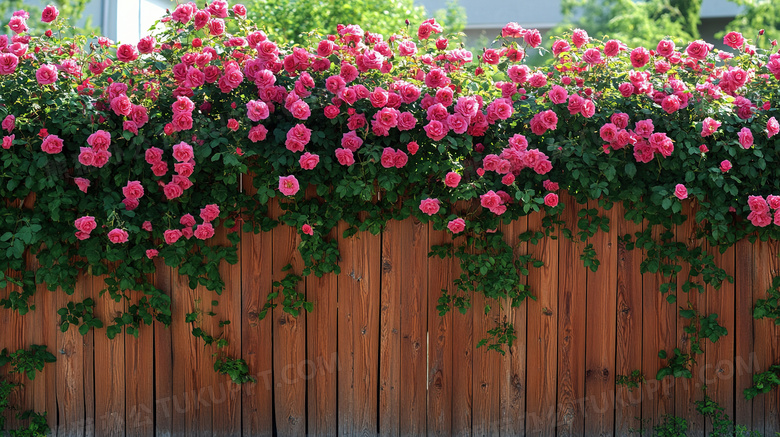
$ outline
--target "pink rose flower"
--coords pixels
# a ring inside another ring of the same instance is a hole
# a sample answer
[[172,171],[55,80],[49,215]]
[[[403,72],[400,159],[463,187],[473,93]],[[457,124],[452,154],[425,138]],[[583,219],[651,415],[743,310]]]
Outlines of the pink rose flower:
[[554,207],[558,205],[559,199],[558,195],[554,193],[548,193],[544,198],[544,202],[546,206],[550,207]]
[[426,134],[431,140],[436,141],[440,141],[446,136],[448,131],[447,127],[440,122],[436,120],[431,120],[424,128]]
[[75,177],[77,178],[74,178],[74,181],[78,187],[82,192],[86,193],[90,185],[90,181],[87,179],[79,177]]
[[194,154],[192,146],[184,142],[181,142],[173,146],[173,155],[176,160],[180,162],[187,162],[193,158]]
[[564,103],[568,98],[568,94],[566,90],[562,87],[558,85],[554,85],[550,90],[548,94],[551,101],[556,104]]
[[182,233],[180,230],[176,229],[170,230],[170,229],[163,232],[165,242],[170,245],[175,243],[182,237]]
[[721,123],[715,120],[710,117],[704,119],[702,126],[701,136],[704,137],[714,134],[721,125]]
[[350,166],[355,163],[353,152],[349,149],[343,148],[336,148],[335,153],[336,157],[340,165]]
[[745,149],[749,149],[753,144],[754,139],[751,131],[748,127],[743,127],[738,134],[739,144]]
[[732,165],[729,160],[723,160],[720,164],[720,170],[725,173],[726,172],[728,172],[732,167]]
[[269,108],[267,104],[260,100],[253,100],[246,103],[247,110],[247,115],[249,119],[256,122],[267,118],[270,114]]
[[463,218],[457,218],[455,219],[450,221],[447,226],[450,231],[454,234],[457,234],[465,230],[465,226],[466,222]]
[[215,231],[211,223],[204,223],[199,225],[198,225],[194,231],[194,236],[201,240],[205,240],[215,235]]
[[162,156],[163,152],[162,150],[156,147],[151,147],[145,151],[145,159],[148,164],[153,165],[161,161]]
[[249,130],[248,137],[252,142],[257,142],[265,140],[268,132],[266,127],[262,125],[258,125],[253,127]]
[[13,144],[13,142],[15,138],[15,134],[13,134],[9,136],[4,136],[2,142],[2,148],[7,150],[10,149]]
[[419,149],[419,145],[416,141],[412,141],[407,144],[407,150],[411,155],[415,155]]
[[649,52],[646,48],[642,47],[638,47],[633,49],[630,55],[630,59],[633,67],[636,68],[640,68],[647,64],[650,56]]
[[239,124],[237,120],[232,118],[228,120],[227,126],[230,130],[235,131],[237,131],[239,127]]
[[15,116],[13,115],[7,115],[3,120],[1,125],[3,129],[4,129],[9,132],[9,133],[13,131],[15,127]]
[[688,192],[686,187],[682,184],[677,184],[675,188],[674,194],[678,199],[682,200],[687,198],[688,196]]
[[126,186],[122,188],[123,195],[127,198],[132,199],[138,199],[144,196],[144,189],[140,181],[129,181]]
[[209,204],[200,210],[200,217],[206,222],[211,222],[219,217],[220,211],[218,205],[214,204]]
[[214,36],[218,36],[225,32],[225,24],[224,20],[217,18],[208,21],[208,26],[210,34]]
[[51,5],[47,5],[42,12],[42,16],[41,21],[47,23],[54,21],[58,16],[59,12],[55,6]]
[[648,138],[652,135],[654,131],[654,127],[653,123],[651,119],[647,119],[645,120],[641,120],[636,122],[635,129],[635,133],[640,136],[644,138]]
[[153,228],[151,222],[149,221],[144,221],[142,225],[142,229],[146,231],[151,232]]
[[395,165],[395,150],[389,147],[385,147],[381,156],[381,165],[385,168],[393,168]]
[[148,259],[152,259],[159,255],[159,251],[156,249],[147,249],[146,252],[145,252]]
[[304,234],[309,235],[313,235],[313,228],[308,224],[304,224],[301,229]]
[[184,215],[180,218],[180,224],[185,227],[190,227],[195,226],[196,222],[194,217],[190,214],[189,213]]
[[14,15],[10,20],[8,26],[11,30],[17,34],[23,33],[28,30],[28,26],[26,24],[26,19],[22,16]]
[[400,150],[397,150],[395,153],[394,160],[394,164],[396,168],[402,168],[406,165],[408,161],[408,157],[407,154]]
[[302,169],[307,170],[312,170],[318,165],[319,161],[319,156],[308,152],[305,152],[299,159],[299,163]]
[[167,199],[171,200],[175,199],[179,197],[184,193],[182,187],[174,182],[170,182],[163,187],[163,192]]
[[58,78],[58,74],[56,66],[49,64],[43,64],[36,72],[36,79],[40,85],[47,85],[56,82]]
[[769,195],[768,197],[767,195],[767,202],[769,205],[771,209],[776,209],[774,210],[780,209],[780,196],[773,195]]
[[430,198],[426,198],[421,201],[419,208],[422,212],[430,216],[439,212],[440,208],[440,203],[438,199]]
[[96,150],[107,150],[110,145],[111,141],[111,137],[109,133],[103,130],[99,130],[89,136],[86,142]]
[[748,205],[751,211],[756,213],[761,214],[765,213],[769,211],[769,206],[766,200],[761,196],[752,196],[752,195],[748,197]]
[[779,124],[775,117],[771,117],[767,122],[767,130],[766,128],[768,138],[770,138],[779,133],[780,133],[780,122]]
[[705,59],[708,54],[710,49],[709,45],[705,42],[701,40],[697,40],[689,44],[689,45],[686,49],[686,53],[692,58],[699,60]]
[[286,196],[292,196],[296,194],[300,189],[298,181],[293,174],[288,176],[279,176],[279,188],[280,192]]
[[446,186],[452,188],[456,188],[459,184],[461,180],[462,176],[457,173],[452,171],[449,171],[445,177],[444,181]]
[[772,223],[773,221],[768,211],[760,213],[756,212],[752,212],[748,215],[747,219],[756,227],[765,227]]
[[739,49],[744,43],[744,38],[741,33],[732,31],[726,34],[723,39],[724,44],[735,49]]
[[18,58],[15,54],[11,53],[0,53],[0,75],[6,75],[11,74],[15,72],[18,65]]
[[108,235],[109,241],[115,244],[124,243],[128,241],[128,233],[122,229],[116,228],[109,231]]
[[74,225],[76,229],[80,231],[88,234],[95,229],[96,229],[97,225],[93,216],[83,216],[75,220]]
[[41,150],[49,154],[56,154],[61,152],[63,147],[63,141],[56,135],[48,135],[43,141],[41,146]]
[[121,44],[117,49],[117,59],[122,62],[131,62],[137,59],[139,55],[138,51],[133,45],[129,44]]
[[146,36],[141,38],[139,42],[137,47],[139,52],[143,54],[148,54],[153,52],[156,43],[154,37],[150,36]]
[[534,48],[538,47],[541,43],[541,35],[539,31],[535,29],[527,30],[524,35],[524,39],[525,43]]

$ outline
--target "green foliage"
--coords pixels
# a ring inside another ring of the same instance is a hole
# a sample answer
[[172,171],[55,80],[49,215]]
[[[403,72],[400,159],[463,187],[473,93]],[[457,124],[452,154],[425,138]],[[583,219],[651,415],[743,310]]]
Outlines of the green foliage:
[[70,302],[64,307],[58,310],[57,313],[60,317],[60,329],[63,333],[67,331],[71,325],[77,326],[80,334],[85,335],[88,333],[90,328],[98,329],[103,327],[103,322],[94,316],[94,312],[95,302],[92,298],[87,298],[78,303]]
[[771,287],[767,291],[767,299],[758,299],[754,308],[753,317],[758,320],[765,318],[774,319],[774,325],[780,325],[780,276],[774,276],[772,282]]
[[[743,8],[728,25],[727,29],[737,29],[756,46],[766,49],[772,48],[772,41],[776,41],[780,36],[780,4],[772,0],[729,0],[739,5]],[[721,38],[729,31],[725,30],[716,34],[716,37]],[[762,30],[764,35],[759,35]]]
[[638,388],[640,383],[645,383],[646,381],[645,377],[641,370],[636,369],[632,371],[630,375],[616,375],[616,385],[628,387],[629,391],[633,391],[634,388]]
[[780,385],[780,365],[771,365],[768,370],[757,374],[753,375],[753,385],[750,387],[744,390],[743,394],[747,400],[753,399],[757,395],[770,392],[771,390]]
[[406,19],[413,23],[419,23],[427,17],[424,7],[415,5],[412,0],[391,0],[382,2],[381,6],[371,0],[360,0],[349,2],[338,2],[333,0],[257,0],[247,3],[248,17],[261,24],[261,28],[275,41],[285,41],[301,43],[308,41],[308,37],[302,35],[317,29],[324,32],[332,32],[339,25],[359,24],[365,31],[387,35],[400,32],[406,25]]
[[[487,350],[490,350],[498,352],[502,355],[506,353],[503,347],[505,345],[510,348],[512,347],[513,343],[517,338],[513,324],[509,323],[505,320],[487,331],[488,337],[480,340],[477,344],[477,348],[487,345]],[[486,306],[485,311],[486,315],[489,311],[489,307]]]
[[225,356],[218,356],[214,364],[214,369],[217,373],[229,376],[234,383],[238,384],[242,384],[250,382],[256,382],[256,378],[250,375],[247,363],[242,359],[236,359]]
[[27,427],[14,430],[10,430],[10,437],[42,437],[50,435],[51,431],[48,425],[47,418],[46,419],[47,413],[40,414],[33,411],[25,411],[17,416],[19,420],[28,421]]
[[[73,29],[68,29],[67,33],[71,35],[88,35],[96,32],[100,29],[92,25],[92,17],[83,13],[90,0],[49,0],[41,4],[46,5],[50,4],[56,6],[60,13],[61,19],[68,19],[72,20]],[[29,1],[21,0],[4,0],[0,5],[0,18],[5,24],[14,12],[18,10],[25,10],[30,14],[30,18],[27,22],[28,27],[30,27],[32,33],[42,33],[46,30],[52,27],[48,24],[40,21],[42,8],[31,5]],[[85,17],[83,22],[79,23],[81,21],[81,17]],[[8,31],[4,25],[3,31]]]
[[34,380],[37,372],[43,371],[45,364],[55,362],[56,358],[52,353],[48,352],[47,347],[42,345],[31,345],[29,350],[21,349],[14,352],[10,352],[6,349],[0,350],[0,367],[10,365],[9,373],[15,373],[24,374],[29,380]]
[[575,26],[587,31],[590,36],[599,39],[607,35],[610,39],[618,39],[632,47],[644,46],[649,49],[655,48],[659,40],[666,36],[671,36],[685,40],[693,40],[699,37],[697,28],[702,0],[649,0],[645,1],[627,0],[563,0],[560,7],[565,21],[551,32],[557,35]]

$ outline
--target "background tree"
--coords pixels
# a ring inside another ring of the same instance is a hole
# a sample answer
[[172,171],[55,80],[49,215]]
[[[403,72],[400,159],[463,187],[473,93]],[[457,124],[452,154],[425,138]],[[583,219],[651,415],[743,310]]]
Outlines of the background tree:
[[[88,35],[94,32],[97,33],[100,29],[97,27],[92,26],[92,16],[86,16],[82,22],[76,20],[77,17],[84,17],[84,12],[89,0],[49,0],[43,5],[50,4],[55,5],[60,13],[60,19],[68,19],[70,25],[75,27],[74,33],[79,34]],[[14,12],[22,9],[28,12],[30,17],[27,21],[27,25],[30,29],[29,33],[41,34],[51,27],[46,23],[40,22],[42,8],[35,5],[31,5],[29,1],[21,0],[2,0],[0,3],[0,17],[5,25],[6,24]],[[8,33],[11,31],[5,26],[1,33]]]
[[266,32],[275,40],[301,42],[300,35],[317,29],[326,33],[335,33],[337,24],[359,24],[364,30],[385,35],[397,32],[406,25],[404,21],[408,20],[412,23],[419,23],[427,18],[425,7],[414,5],[413,0],[388,0],[378,3],[373,0],[356,0],[348,2],[329,0],[258,0],[253,2],[247,2],[248,16],[263,27]]
[[600,38],[605,35],[622,41],[632,47],[641,46],[654,48],[658,41],[666,36],[689,41],[699,38],[698,26],[700,22],[699,18],[702,0],[651,0],[645,1],[623,0],[562,0],[562,9],[564,22],[552,31],[553,34],[559,34],[576,26],[587,31],[591,37]]
[[[730,0],[744,8],[727,27],[727,29],[716,34],[717,38],[722,38],[727,31],[735,30],[740,32],[754,44],[762,48],[770,48],[773,40],[780,39],[780,2],[773,0]],[[763,36],[759,36],[759,31],[763,29],[765,32]]]

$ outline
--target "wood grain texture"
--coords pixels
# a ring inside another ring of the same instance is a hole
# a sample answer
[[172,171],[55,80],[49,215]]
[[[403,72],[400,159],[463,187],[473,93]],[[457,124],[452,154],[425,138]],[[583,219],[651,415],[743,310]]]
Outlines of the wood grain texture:
[[[742,396],[743,391],[753,385],[752,376],[755,365],[753,322],[753,262],[753,245],[747,240],[740,240],[735,247],[735,327],[734,332],[735,354],[734,366],[735,388],[735,395]],[[735,403],[735,414],[734,419],[736,424],[752,429],[753,400],[740,399],[740,401]]]
[[[529,266],[528,284],[536,299],[527,301],[527,373],[535,375],[526,382],[526,416],[525,431],[527,435],[554,436],[556,432],[556,422],[558,331],[557,321],[558,313],[558,271],[559,239],[542,238],[537,245],[529,244],[528,249],[533,258],[544,263],[542,267]],[[528,229],[533,232],[544,232],[542,225],[542,213],[535,213],[528,216]],[[557,238],[559,233],[555,232],[551,235]]]
[[[639,266],[642,261],[642,253],[640,249],[627,250],[625,243],[619,243],[617,258],[617,310],[616,375],[628,376],[636,370],[642,370],[642,322],[643,318],[642,279]],[[639,428],[641,421],[641,407],[644,385],[640,382],[639,387],[631,389],[624,386],[618,386],[616,390],[615,413],[615,435],[628,435],[631,429]],[[632,241],[636,241],[635,232],[642,232],[642,225],[623,219],[625,211],[621,204],[615,204],[619,237],[629,235]]]
[[382,233],[381,288],[379,380],[379,429],[381,435],[390,436],[399,434],[401,418],[400,412],[401,408],[400,400],[401,394],[401,369],[403,364],[400,359],[401,353],[401,314],[403,310],[401,303],[401,294],[405,291],[402,286],[402,278],[404,270],[403,245],[410,243],[409,239],[408,227],[397,221],[391,221]]
[[[212,354],[216,352],[224,353],[231,358],[240,358],[242,354],[242,309],[241,268],[240,262],[232,265],[223,261],[218,268],[225,285],[219,296],[216,292],[210,292],[210,298],[220,304],[212,309],[217,315],[212,319],[214,332],[229,341],[228,346],[220,351],[212,349]],[[215,375],[213,387],[213,426],[214,436],[233,436],[241,434],[242,406],[241,386],[233,382],[228,375]],[[227,230],[223,227],[219,227],[211,244],[221,246],[230,246],[227,236]]]
[[574,234],[574,241],[562,237],[559,243],[559,266],[567,266],[558,270],[559,279],[558,296],[558,365],[557,420],[558,436],[581,436],[584,432],[585,369],[586,321],[586,285],[588,272],[579,257],[585,245],[576,235],[577,214],[581,207],[572,196],[563,194],[559,200],[564,206],[562,217]]
[[[159,437],[169,437],[174,434],[173,423],[174,412],[173,407],[173,366],[172,327],[167,327],[159,322],[155,322],[154,329],[154,393],[154,405],[155,435]],[[154,285],[162,292],[173,299],[172,269],[164,264],[162,258],[155,258]]]
[[[245,384],[242,388],[242,429],[244,435],[269,436],[274,433],[273,386],[273,315],[270,311],[264,319],[260,320],[259,315],[267,300],[267,295],[271,292],[273,279],[272,274],[273,242],[272,233],[268,232],[255,233],[242,231],[241,245],[239,249],[241,269],[241,292],[242,298],[241,331],[242,357],[247,363],[250,374],[256,378],[256,383]],[[254,195],[256,191],[252,184],[252,177],[244,175],[243,186],[247,194]]]
[[[94,340],[95,356],[94,360],[95,390],[95,435],[125,436],[126,409],[125,335],[124,330],[113,339],[109,339],[104,329],[95,333]],[[104,276],[93,278],[92,285],[96,303],[95,316],[102,320],[105,326],[113,324],[115,318],[125,311],[126,307],[125,301],[116,302],[111,299],[108,292],[101,295],[101,291],[105,289]]]
[[343,241],[340,247],[342,258],[341,273],[338,278],[339,304],[339,434],[375,435],[378,429],[379,353],[380,275],[381,251],[380,236],[363,231]]
[[[525,299],[518,307],[512,307],[510,301],[502,302],[501,318],[513,324],[517,337],[514,343],[502,358],[500,401],[501,415],[501,421],[500,434],[505,435],[522,435],[525,431],[526,419],[527,377],[527,320],[529,300]],[[518,237],[528,230],[528,216],[507,225],[503,223],[500,227],[506,243],[513,247],[513,252],[515,256],[527,255],[528,251],[528,243],[519,241]],[[528,285],[528,276],[522,276],[519,285]]]
[[[695,362],[691,367],[693,378],[678,378],[674,379],[675,401],[675,414],[688,421],[691,437],[704,435],[705,426],[703,415],[696,411],[695,402],[703,399],[706,355],[698,355]],[[676,283],[678,315],[677,320],[677,346],[686,353],[690,351],[692,338],[683,329],[691,323],[691,319],[685,319],[679,316],[679,308],[686,309],[690,307],[704,314],[708,314],[708,303],[709,289],[705,295],[694,289],[687,293],[683,292],[683,286],[689,279],[703,285],[701,277],[689,277],[690,265],[687,261],[677,260],[683,269],[679,272]],[[706,250],[705,242],[696,238],[696,224],[694,220],[688,220],[681,225],[677,225],[675,231],[675,242],[684,244],[690,249],[701,247]],[[695,217],[695,213],[690,202],[683,202],[683,208],[682,213],[690,217]],[[700,341],[700,345],[705,351],[712,345],[707,341]]]
[[[677,345],[676,312],[676,304],[667,303],[666,296],[661,294],[660,289],[661,284],[669,279],[661,277],[660,273],[654,274],[650,272],[643,274],[643,335],[642,370],[648,381],[643,391],[642,410],[642,418],[646,428],[651,428],[659,423],[664,415],[675,415],[674,380],[671,376],[659,381],[655,380],[658,370],[667,363],[658,357],[659,350],[666,350],[670,355]],[[651,231],[653,238],[658,242],[662,231],[661,226],[655,225]],[[647,251],[643,251],[643,257],[647,255]],[[649,225],[645,221],[645,230]]]
[[[429,268],[427,289],[428,293],[428,368],[427,381],[428,389],[427,434],[437,436],[449,436],[453,434],[452,418],[453,386],[454,382],[452,361],[453,341],[453,317],[459,316],[451,310],[440,316],[436,306],[445,289],[449,295],[454,293],[453,277],[454,263],[453,258],[440,258],[436,256],[428,259]],[[451,243],[451,239],[447,232],[434,230],[432,224],[429,224],[428,230],[429,246]]]
[[[306,316],[295,317],[283,311],[281,304],[272,311],[274,344],[273,349],[274,391],[275,413],[277,431],[280,436],[296,436],[306,434],[306,380],[299,370],[305,365],[306,355]],[[273,231],[273,281],[281,281],[289,274],[300,275],[303,269],[303,262],[297,249],[300,239],[299,231],[281,223]],[[282,213],[278,204],[272,203],[271,216],[277,218]],[[305,292],[305,282],[301,281],[296,286],[296,292]],[[290,271],[282,271],[288,265],[293,266]]]
[[[617,219],[616,208],[606,211],[600,211],[600,215],[609,219],[609,232],[600,231],[590,239],[601,263],[597,271],[588,273],[587,286],[587,312],[585,393],[587,397],[585,408],[586,421],[585,436],[599,436],[612,435],[614,430],[615,363],[616,345],[616,312],[617,260],[618,252],[616,223]],[[597,201],[589,201],[589,207],[595,209],[598,205]]]
[[[338,279],[336,273],[330,273],[318,278],[312,275],[306,279],[307,299],[314,304],[314,311],[307,314],[307,358],[305,372],[308,383],[308,435],[334,435],[338,433],[337,422],[337,370],[338,363],[337,344]],[[327,236],[332,239],[338,239],[337,230],[335,227]]]

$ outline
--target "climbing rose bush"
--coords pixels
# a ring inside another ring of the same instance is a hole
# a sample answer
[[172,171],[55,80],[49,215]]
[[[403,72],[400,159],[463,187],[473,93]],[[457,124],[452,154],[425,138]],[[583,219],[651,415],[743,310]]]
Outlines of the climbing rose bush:
[[[540,32],[510,22],[495,45],[478,53],[468,52],[433,19],[382,36],[353,23],[313,33],[307,45],[290,47],[270,41],[261,26],[246,19],[244,6],[216,0],[201,8],[194,3],[180,4],[136,44],[116,44],[105,37],[60,39],[63,18],[53,6],[44,9],[42,20],[53,27],[43,35],[28,35],[25,14],[17,12],[7,25],[13,36],[0,36],[0,114],[2,121],[0,233],[0,270],[19,273],[2,279],[23,286],[0,301],[5,306],[25,311],[36,280],[71,293],[79,271],[108,275],[107,290],[117,300],[138,289],[147,295],[135,309],[137,320],[170,322],[169,299],[147,281],[159,261],[190,277],[190,285],[222,290],[217,266],[222,259],[235,263],[240,231],[267,231],[281,221],[301,232],[305,274],[337,271],[338,244],[328,235],[340,219],[350,224],[349,235],[359,229],[379,232],[388,219],[412,216],[454,236],[487,236],[501,224],[543,209],[552,227],[563,206],[558,204],[558,192],[565,189],[579,201],[624,202],[630,219],[661,223],[681,213],[683,198],[699,203],[695,218],[711,241],[728,245],[758,229],[776,237],[778,199],[761,197],[778,191],[777,107],[780,54],[762,52],[736,31],[725,35],[732,52],[719,51],[706,42],[662,39],[656,47],[627,48],[621,41],[592,39],[581,29],[556,39],[543,67],[525,65],[525,51],[541,44]],[[35,254],[41,267],[34,276],[24,254]],[[275,197],[282,214],[272,220],[268,206]],[[490,297],[510,296],[510,290],[499,289]]]

